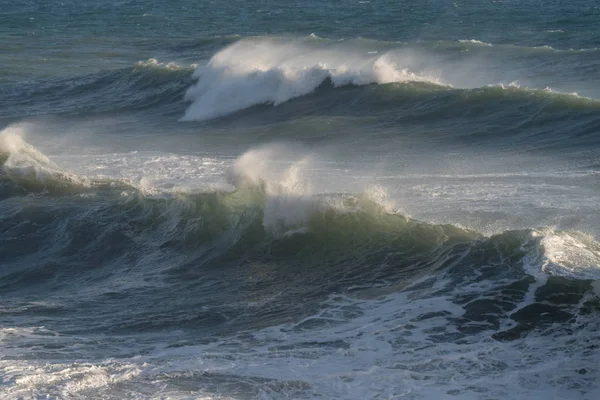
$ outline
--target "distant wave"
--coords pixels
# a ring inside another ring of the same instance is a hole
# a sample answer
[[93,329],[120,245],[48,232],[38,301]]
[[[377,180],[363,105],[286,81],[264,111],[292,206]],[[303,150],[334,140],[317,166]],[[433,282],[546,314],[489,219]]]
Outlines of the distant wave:
[[464,43],[479,44],[477,45],[493,46],[491,45],[493,44],[484,42],[474,39],[461,39],[463,40],[459,40],[459,42]]
[[[526,53],[529,52],[534,53],[542,51],[557,53],[582,53],[599,51],[600,49],[595,47],[589,48],[582,48],[578,49],[570,48],[564,49],[552,47],[552,46],[543,44],[538,46],[527,46],[511,44],[495,44],[482,41],[475,39],[460,39],[458,42],[465,45],[478,46],[494,47],[499,49],[514,50]],[[447,46],[453,43],[453,42],[440,41],[440,43],[446,43]],[[554,31],[547,31],[550,32],[563,32],[560,30],[556,30]]]
[[140,61],[135,64],[135,69],[142,69],[146,68],[162,70],[173,71],[189,70],[192,71],[197,68],[197,64],[191,64],[188,66],[182,66],[175,62],[161,62],[154,58],[151,58],[145,61]]
[[174,62],[162,62],[155,59],[137,62],[132,68],[104,71],[87,75],[65,78],[46,78],[4,85],[0,89],[0,117],[22,118],[27,116],[49,114],[78,114],[82,115],[122,110],[144,109],[158,105],[169,106],[181,101],[186,88],[192,83],[191,75],[196,65],[184,66]]
[[[579,101],[582,104],[600,106],[600,101],[589,97],[581,96],[577,92],[569,93],[565,93],[554,89],[550,87],[546,87],[542,89],[535,88],[523,87],[518,82],[512,82],[508,84],[502,84],[490,85],[487,87],[492,88],[497,87],[509,92],[512,91],[516,93],[534,95],[540,97],[545,97],[549,99],[561,100],[569,100],[573,102]],[[573,103],[574,106],[576,103]]]
[[[517,90],[536,95],[544,93],[550,95],[580,97],[577,93],[564,93],[548,87],[534,88],[516,83],[502,84],[495,82],[486,82],[483,76],[464,86],[467,77],[452,78],[459,66],[450,63],[445,65],[430,55],[411,49],[396,47],[383,51],[371,51],[373,44],[364,40],[340,43],[323,40],[313,35],[304,39],[287,39],[265,38],[244,39],[216,53],[207,64],[197,68],[193,76],[198,81],[186,91],[185,100],[191,103],[183,116],[183,121],[206,120],[227,115],[256,105],[267,104],[276,106],[291,100],[314,92],[323,85],[335,88],[343,86],[361,86],[373,84],[404,84],[421,83],[446,92],[449,88],[471,91],[493,85],[510,88],[511,93]],[[468,45],[493,46],[474,39],[460,41]],[[587,98],[591,103],[595,100]]]
[[[45,114],[82,116],[125,111],[168,114],[186,121],[202,121],[224,116],[258,105],[279,105],[310,94],[327,92],[342,87],[363,86],[361,101],[380,104],[375,96],[409,98],[417,102],[439,94],[452,103],[454,99],[463,107],[476,104],[464,103],[459,97],[483,93],[500,95],[499,91],[489,87],[497,86],[503,88],[502,98],[511,97],[516,101],[539,101],[566,104],[576,109],[596,107],[597,100],[577,93],[561,92],[550,83],[538,87],[516,82],[498,82],[492,73],[488,76],[476,68],[477,76],[472,78],[468,72],[472,66],[469,58],[456,64],[438,57],[439,47],[429,48],[427,44],[408,45],[404,43],[380,42],[361,38],[347,41],[334,41],[313,36],[298,39],[266,37],[244,38],[219,51],[204,65],[180,63],[152,58],[135,63],[132,67],[67,78],[49,78],[4,85],[0,89],[0,117],[16,119]],[[444,46],[475,46],[484,50],[495,45],[465,38],[459,42],[436,42]],[[377,84],[390,90],[374,91],[366,87]],[[320,112],[316,105],[303,108],[316,113]],[[349,106],[348,113],[357,112]],[[335,102],[337,97],[331,96],[330,101]]]
[[268,103],[277,105],[292,99],[312,92],[328,78],[334,86],[378,84],[396,82],[426,82],[441,85],[445,84],[432,73],[425,71],[415,71],[408,65],[400,65],[390,54],[374,55],[328,45],[323,47],[311,47],[300,41],[246,39],[228,47],[215,55],[207,65],[198,68],[193,76],[199,81],[186,92],[186,99],[192,103],[186,112],[183,120],[203,120],[225,115],[258,104]]

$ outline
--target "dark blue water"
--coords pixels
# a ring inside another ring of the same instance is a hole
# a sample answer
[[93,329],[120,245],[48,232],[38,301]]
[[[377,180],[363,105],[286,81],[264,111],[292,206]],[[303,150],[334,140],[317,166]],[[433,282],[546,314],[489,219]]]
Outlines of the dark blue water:
[[600,5],[594,1],[460,1],[212,2],[116,1],[0,2],[0,399],[54,398],[275,399],[287,398],[390,399],[596,399],[600,394],[600,228]]

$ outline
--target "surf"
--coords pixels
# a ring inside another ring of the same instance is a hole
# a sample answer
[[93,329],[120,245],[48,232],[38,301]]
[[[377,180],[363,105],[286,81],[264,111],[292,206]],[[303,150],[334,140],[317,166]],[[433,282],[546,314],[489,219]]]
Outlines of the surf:
[[[466,55],[457,60],[455,55],[440,53],[439,48],[420,45],[377,42],[371,42],[359,39],[338,42],[310,36],[306,38],[244,38],[216,53],[206,64],[198,66],[192,76],[197,82],[186,90],[185,99],[189,104],[181,121],[209,120],[262,104],[277,106],[297,98],[313,93],[324,85],[333,87],[422,83],[441,90],[449,88],[471,91],[492,86],[519,88],[528,93],[547,92],[559,97],[566,96],[580,97],[576,92],[570,93],[536,82],[530,71],[521,76],[500,71],[495,59],[481,69],[474,66],[479,54]],[[460,45],[475,45],[479,47],[493,47],[474,40],[461,40]],[[494,81],[498,75],[513,75],[508,82]],[[596,100],[583,97],[592,103]]]

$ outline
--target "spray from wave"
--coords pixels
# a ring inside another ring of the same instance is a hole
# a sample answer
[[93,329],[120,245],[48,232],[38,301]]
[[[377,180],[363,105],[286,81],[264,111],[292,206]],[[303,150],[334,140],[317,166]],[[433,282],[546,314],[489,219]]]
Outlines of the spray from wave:
[[205,120],[221,116],[259,104],[269,104],[278,105],[291,99],[311,93],[328,79],[334,87],[349,85],[361,85],[413,81],[443,84],[432,71],[414,69],[415,60],[407,54],[402,57],[387,52],[381,55],[371,52],[325,44],[316,47],[299,40],[294,41],[255,39],[247,39],[236,43],[214,55],[207,65],[199,67],[193,75],[199,81],[187,91],[185,99],[192,102],[182,120]]
[[190,103],[183,117],[182,121],[207,120],[227,115],[253,106],[267,104],[276,106],[295,98],[310,94],[322,87],[362,86],[371,84],[414,83],[427,84],[436,89],[458,88],[468,90],[497,86],[511,89],[518,88],[525,92],[543,92],[551,95],[581,97],[572,89],[581,90],[575,81],[566,85],[562,77],[556,88],[554,78],[541,77],[535,71],[507,66],[506,61],[480,52],[493,48],[491,44],[472,39],[465,39],[458,42],[464,46],[475,46],[474,51],[462,52],[458,58],[454,52],[447,54],[437,48],[428,49],[422,46],[360,40],[333,41],[310,36],[302,39],[268,38],[251,38],[243,39],[215,54],[208,63],[197,67],[193,75],[197,82],[187,90],[184,99]]
[[23,140],[22,136],[26,130],[24,126],[15,125],[7,128],[0,132],[0,180],[4,179],[8,179],[14,182],[19,182],[19,186],[28,190],[43,190],[49,187],[71,187],[75,185],[81,185],[84,183],[78,177],[63,170],[33,146]]

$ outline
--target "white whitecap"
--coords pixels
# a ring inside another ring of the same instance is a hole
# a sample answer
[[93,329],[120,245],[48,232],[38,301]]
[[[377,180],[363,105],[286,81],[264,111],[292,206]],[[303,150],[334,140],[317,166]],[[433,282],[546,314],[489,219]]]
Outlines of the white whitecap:
[[426,70],[412,70],[411,60],[388,52],[384,54],[367,54],[363,51],[351,50],[341,44],[322,43],[317,45],[300,40],[279,40],[262,38],[242,40],[215,54],[206,65],[197,68],[194,75],[198,82],[187,91],[185,99],[191,102],[182,120],[205,120],[229,114],[259,104],[270,104],[277,105],[312,92],[328,78],[334,86],[378,84],[397,82],[415,81],[442,84],[438,76]]

